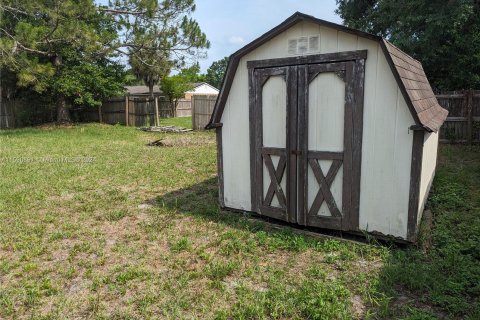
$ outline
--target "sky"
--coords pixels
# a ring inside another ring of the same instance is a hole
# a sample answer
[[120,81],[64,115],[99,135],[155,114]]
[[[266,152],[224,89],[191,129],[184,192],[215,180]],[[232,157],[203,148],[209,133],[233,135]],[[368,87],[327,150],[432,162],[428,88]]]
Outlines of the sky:
[[[231,54],[258,37],[276,26],[297,11],[314,16],[321,19],[340,24],[342,19],[334,13],[336,6],[336,0],[244,0],[240,1],[224,0],[195,0],[197,10],[192,15],[197,21],[210,42],[211,46],[207,53],[209,57],[199,60],[202,72],[206,72],[207,68],[215,61]],[[105,4],[109,0],[96,0],[96,2]]]

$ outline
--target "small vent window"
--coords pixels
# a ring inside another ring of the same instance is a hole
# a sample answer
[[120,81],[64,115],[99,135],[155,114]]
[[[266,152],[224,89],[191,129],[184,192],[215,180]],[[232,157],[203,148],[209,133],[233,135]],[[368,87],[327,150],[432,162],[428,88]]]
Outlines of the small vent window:
[[308,38],[306,37],[302,37],[298,39],[298,54],[304,54],[308,52]]
[[312,52],[318,52],[319,50],[319,36],[317,35],[315,36],[310,36],[309,39],[309,51]]
[[297,39],[290,39],[288,42],[288,53],[293,55],[296,54],[297,54]]
[[320,35],[313,35],[311,36],[303,36],[298,38],[290,39],[288,41],[288,54],[293,55],[303,55],[309,53],[314,53],[319,52],[320,48]]

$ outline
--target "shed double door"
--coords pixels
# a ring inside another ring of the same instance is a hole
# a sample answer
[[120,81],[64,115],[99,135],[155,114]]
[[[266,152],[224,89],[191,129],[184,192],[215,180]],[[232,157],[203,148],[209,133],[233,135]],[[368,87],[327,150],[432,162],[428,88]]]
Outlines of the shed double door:
[[[358,61],[341,61],[343,62],[291,65],[260,68],[250,68],[250,98],[252,189],[252,209],[259,214],[302,225],[343,230],[354,230],[358,228],[358,215],[360,164],[359,149],[361,145],[361,129],[363,102],[358,104],[359,97],[363,100],[363,71],[358,66]],[[356,82],[362,80],[361,88]]]

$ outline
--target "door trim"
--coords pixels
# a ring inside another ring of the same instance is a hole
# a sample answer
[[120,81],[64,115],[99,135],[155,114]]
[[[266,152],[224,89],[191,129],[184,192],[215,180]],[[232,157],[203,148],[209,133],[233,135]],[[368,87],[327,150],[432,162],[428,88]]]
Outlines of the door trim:
[[[249,98],[250,142],[250,168],[251,190],[251,199],[252,211],[264,215],[290,222],[296,222],[296,199],[297,195],[296,188],[296,171],[297,161],[296,157],[292,155],[291,151],[296,149],[297,101],[297,66],[284,66],[278,67],[255,69],[249,69]],[[284,150],[276,148],[266,148],[263,146],[262,99],[262,90],[264,85],[271,76],[282,76],[285,80],[287,92],[286,97],[286,120],[287,128],[286,145]],[[285,201],[279,201],[282,208],[277,208],[264,203],[264,197],[263,164],[265,159],[274,187],[278,187],[281,181],[277,183],[273,183],[278,168],[273,168],[273,172],[270,154],[275,154],[282,157],[286,166],[284,176],[286,180],[286,187],[284,191]]]
[[[299,223],[303,225],[332,228],[343,230],[358,230],[359,218],[358,205],[355,205],[360,183],[360,169],[358,165],[361,160],[361,133],[360,140],[356,139],[357,131],[362,128],[363,119],[359,117],[355,118],[355,114],[358,113],[358,101],[363,101],[363,96],[356,98],[355,89],[357,80],[364,81],[356,76],[355,61],[326,63],[301,66],[301,78],[299,86],[305,91],[299,101],[299,110],[298,127],[301,128],[298,142],[302,152],[299,162],[299,180],[298,211]],[[308,147],[308,116],[309,85],[319,74],[328,72],[337,74],[345,84],[344,109],[344,150],[338,153],[330,152],[320,152],[310,151]],[[341,166],[343,166],[342,209],[340,214],[329,188]],[[307,194],[309,186],[312,181],[308,181],[307,174],[310,166],[311,167],[319,184],[324,186],[319,189],[311,208],[308,208]],[[314,214],[310,214],[312,208],[318,210],[322,201],[327,202],[331,216],[321,216]],[[333,160],[331,166],[327,172],[322,172],[316,160]]]
[[313,64],[318,64],[334,62],[354,61],[359,60],[365,60],[367,57],[367,50],[357,50],[355,51],[350,51],[338,52],[322,54],[281,58],[259,60],[255,60],[247,61],[247,68],[250,69],[266,68],[286,66],[296,65]]
[[[258,187],[263,191],[263,185],[259,185],[256,178],[259,162],[263,167],[263,163],[258,161],[258,154],[257,145],[262,143],[262,123],[261,114],[255,106],[258,99],[258,93],[255,74],[255,70],[267,68],[278,69],[286,68],[287,96],[287,176],[286,192],[287,202],[287,215],[283,220],[295,223],[304,224],[302,220],[296,221],[300,215],[298,211],[297,202],[303,200],[297,198],[297,184],[305,186],[305,181],[301,174],[297,174],[297,162],[301,163],[302,155],[298,157],[291,153],[299,147],[305,137],[301,136],[303,130],[297,131],[300,119],[305,116],[301,111],[306,109],[298,106],[303,103],[298,95],[298,88],[307,88],[308,80],[308,72],[303,65],[345,62],[352,66],[338,76],[345,77],[345,84],[353,86],[347,90],[350,94],[346,95],[346,104],[351,104],[351,121],[345,121],[345,127],[352,131],[351,140],[346,143],[351,143],[351,181],[349,211],[345,218],[341,220],[341,228],[337,222],[323,222],[325,228],[329,228],[356,231],[359,227],[360,188],[364,98],[365,62],[367,55],[367,50],[350,51],[304,56],[273,59],[247,61],[249,90],[249,118],[250,140],[250,167],[251,199],[252,211],[261,214],[258,205]],[[298,77],[298,87],[289,86],[288,83],[293,73]],[[292,100],[296,102],[293,107]]]

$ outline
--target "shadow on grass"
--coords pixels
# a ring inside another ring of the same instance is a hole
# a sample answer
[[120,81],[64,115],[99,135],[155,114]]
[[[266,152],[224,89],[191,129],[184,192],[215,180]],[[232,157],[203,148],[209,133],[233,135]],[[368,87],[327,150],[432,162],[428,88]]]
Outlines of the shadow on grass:
[[[388,254],[383,257],[383,265],[374,288],[371,288],[373,295],[388,302],[374,306],[372,311],[376,314],[375,318],[396,319],[480,319],[480,154],[477,149],[471,150],[460,147],[443,148],[443,158],[439,163],[439,169],[429,201],[434,213],[434,224],[431,233],[432,247],[425,254],[418,246],[399,246],[390,242],[380,242],[383,248],[388,247]],[[190,187],[169,193],[156,199],[158,205],[181,214],[187,214],[235,228],[255,233],[262,231],[267,232],[270,237],[281,239],[283,249],[294,250],[304,247],[321,246],[330,236],[363,242],[371,240],[367,237],[357,237],[339,232],[320,229],[306,229],[323,234],[324,238],[298,234],[299,227],[245,213],[232,212],[219,209],[216,179],[212,178]],[[374,245],[380,243],[373,240]]]
[[195,185],[168,193],[155,199],[155,203],[160,207],[169,211],[184,215],[189,215],[203,220],[207,222],[212,222],[224,225],[239,230],[253,233],[264,232],[280,241],[285,245],[285,249],[297,250],[301,247],[310,247],[315,245],[315,239],[296,234],[289,229],[266,223],[268,220],[252,216],[251,214],[246,212],[223,210],[219,207],[218,200],[218,190],[216,178],[211,178]]
[[[355,235],[333,230],[300,226],[244,211],[236,210],[220,209],[218,202],[218,187],[216,178],[211,178],[193,186],[168,193],[155,199],[157,205],[184,214],[189,214],[210,221],[223,224],[235,228],[254,232],[259,230],[268,232],[307,238],[314,236],[316,240],[329,239],[355,241],[361,243],[372,241],[376,244],[388,245],[392,244],[387,241],[379,241],[364,235]],[[312,236],[311,232],[317,233]],[[302,231],[307,231],[303,234],[302,235]]]

